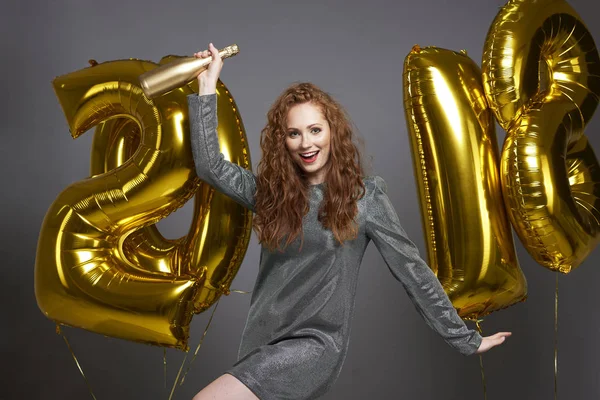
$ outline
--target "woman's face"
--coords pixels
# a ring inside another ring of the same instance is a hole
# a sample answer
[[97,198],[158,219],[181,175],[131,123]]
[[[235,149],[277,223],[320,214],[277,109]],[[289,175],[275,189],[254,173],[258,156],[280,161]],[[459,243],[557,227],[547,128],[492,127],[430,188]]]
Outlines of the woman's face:
[[327,169],[326,166],[329,160],[330,150],[330,127],[322,112],[320,107],[309,102],[295,105],[288,111],[287,120],[287,132],[285,142],[286,147],[293,160],[304,172],[310,185],[314,185],[324,182]]

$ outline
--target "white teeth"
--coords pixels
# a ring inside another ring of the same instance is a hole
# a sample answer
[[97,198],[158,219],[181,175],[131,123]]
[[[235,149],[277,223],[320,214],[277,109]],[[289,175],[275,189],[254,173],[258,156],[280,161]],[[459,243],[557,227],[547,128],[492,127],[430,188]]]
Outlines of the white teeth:
[[313,151],[315,152],[307,153],[302,153],[301,156],[308,157],[310,157],[317,153],[319,151]]

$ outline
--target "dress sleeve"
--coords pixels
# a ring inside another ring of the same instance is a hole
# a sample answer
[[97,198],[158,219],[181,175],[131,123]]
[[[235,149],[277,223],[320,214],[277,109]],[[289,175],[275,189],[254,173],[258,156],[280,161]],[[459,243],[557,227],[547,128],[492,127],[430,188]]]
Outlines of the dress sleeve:
[[402,283],[409,297],[417,310],[431,328],[443,337],[445,341],[464,355],[470,355],[476,352],[481,344],[482,338],[478,332],[467,327],[456,311],[436,276],[426,263],[420,256],[418,248],[407,236],[399,221],[397,214],[386,193],[387,189],[386,182],[379,176],[374,178],[375,184],[366,221],[366,234],[375,244],[395,278]]
[[190,138],[196,172],[199,178],[212,186],[219,191],[254,212],[256,185],[256,177],[253,172],[225,159],[220,150],[217,133],[218,120],[217,115],[217,94],[203,95],[192,94],[187,96],[190,124]]

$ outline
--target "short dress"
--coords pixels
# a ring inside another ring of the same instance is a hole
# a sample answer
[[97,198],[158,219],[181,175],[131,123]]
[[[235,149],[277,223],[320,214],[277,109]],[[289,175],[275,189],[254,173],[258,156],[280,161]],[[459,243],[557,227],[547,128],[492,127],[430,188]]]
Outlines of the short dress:
[[[476,330],[469,329],[458,315],[436,276],[420,256],[417,248],[407,236],[386,193],[386,183],[380,176],[364,178],[366,193],[358,202],[358,237],[341,245],[335,239],[331,231],[323,228],[317,218],[319,206],[324,197],[325,183],[310,186],[310,211],[303,219],[304,242],[299,253],[299,237],[282,252],[269,250],[263,245],[260,257],[260,265],[240,346],[237,362],[224,372],[236,377],[262,400],[301,399],[313,399],[323,396],[334,384],[340,373],[348,348],[360,264],[368,244],[372,239],[395,278],[403,285],[415,307],[427,324],[449,344],[464,355],[474,355],[483,339]],[[256,182],[253,172],[226,160],[220,151],[217,133],[217,109],[216,94],[200,96],[192,93],[188,98],[192,150],[197,173],[200,178],[237,202],[253,211]]]

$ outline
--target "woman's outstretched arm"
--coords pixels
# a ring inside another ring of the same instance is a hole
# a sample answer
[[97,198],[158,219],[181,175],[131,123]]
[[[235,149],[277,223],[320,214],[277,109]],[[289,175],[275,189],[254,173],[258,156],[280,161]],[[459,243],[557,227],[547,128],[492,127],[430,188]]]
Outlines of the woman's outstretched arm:
[[446,342],[464,355],[469,355],[486,351],[490,348],[503,342],[505,336],[510,336],[508,332],[500,333],[485,339],[475,330],[468,328],[459,316],[436,276],[426,263],[420,256],[418,249],[406,234],[400,223],[396,212],[386,193],[387,189],[385,181],[380,177],[375,177],[375,187],[369,201],[366,230],[368,236],[375,244],[395,278],[401,282],[414,305],[417,310],[431,328],[443,337]]
[[[252,172],[240,166],[225,159],[220,150],[217,132],[218,121],[217,116],[217,103],[216,86],[222,65],[218,51],[210,44],[213,60],[209,66],[208,70],[202,72],[198,77],[200,88],[199,95],[193,94],[187,96],[190,124],[190,139],[196,171],[199,178],[245,207],[254,211],[254,197],[256,190],[256,177]],[[209,57],[210,53],[206,52],[195,53],[196,57]]]

